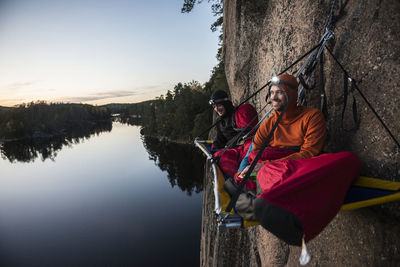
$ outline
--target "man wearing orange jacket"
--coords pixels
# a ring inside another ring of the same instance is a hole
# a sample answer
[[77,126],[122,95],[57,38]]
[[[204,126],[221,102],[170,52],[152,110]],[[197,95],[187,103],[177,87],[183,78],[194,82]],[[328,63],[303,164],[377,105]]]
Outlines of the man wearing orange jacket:
[[[334,217],[340,209],[348,189],[353,181],[359,174],[361,167],[361,163],[358,157],[351,152],[327,153],[320,155],[326,138],[326,125],[323,115],[319,110],[307,107],[297,106],[297,90],[298,84],[295,76],[283,74],[272,80],[269,90],[270,99],[275,113],[263,123],[257,131],[253,143],[253,151],[247,155],[250,163],[254,161],[261,148],[265,147],[261,157],[254,169],[257,173],[256,182],[248,180],[243,191],[238,191],[233,180],[227,180],[224,187],[231,196],[239,193],[236,203],[236,210],[243,219],[250,221],[258,221],[264,228],[291,245],[301,245],[303,241],[307,242],[319,234]],[[246,166],[236,177],[236,182],[240,183],[250,166]],[[271,136],[266,148],[263,143]],[[279,118],[282,119],[276,124]]]
[[[269,91],[270,100],[275,111],[275,113],[262,124],[257,131],[253,143],[253,152],[249,154],[250,160],[254,159],[256,153],[262,146],[269,133],[291,98],[291,100],[271,138],[268,147],[263,154],[262,158],[256,166],[254,171],[258,171],[265,163],[276,160],[295,159],[301,159],[310,158],[319,154],[323,148],[326,135],[326,124],[322,112],[317,109],[301,106],[297,106],[297,81],[294,76],[287,74],[283,74],[271,81],[271,85]],[[243,178],[249,167],[248,165],[238,176]]]

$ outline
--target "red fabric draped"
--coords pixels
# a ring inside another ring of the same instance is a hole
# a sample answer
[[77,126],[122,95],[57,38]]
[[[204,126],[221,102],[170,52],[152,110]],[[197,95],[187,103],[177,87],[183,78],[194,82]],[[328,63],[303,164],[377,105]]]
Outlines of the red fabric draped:
[[305,241],[309,241],[321,232],[324,228],[335,216],[343,203],[347,191],[354,179],[358,177],[361,167],[361,163],[358,157],[352,152],[342,152],[338,153],[323,154],[309,159],[288,160],[271,162],[264,165],[257,175],[257,179],[263,192],[259,197],[270,203],[286,210],[294,214],[300,219],[305,237]]
[[251,140],[248,140],[242,145],[235,148],[223,150],[219,151],[214,154],[214,157],[219,157],[217,156],[222,155],[219,160],[218,164],[223,172],[227,175],[231,177],[233,177],[237,171],[241,162],[246,155],[249,148],[251,144]]

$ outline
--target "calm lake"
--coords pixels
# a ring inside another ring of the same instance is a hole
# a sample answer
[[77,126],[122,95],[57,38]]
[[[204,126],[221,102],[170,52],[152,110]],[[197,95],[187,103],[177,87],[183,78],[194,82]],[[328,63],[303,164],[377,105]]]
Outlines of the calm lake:
[[186,145],[165,144],[153,139],[140,137],[140,127],[115,122],[104,129],[78,136],[37,141],[29,143],[17,142],[0,145],[1,156],[0,161],[0,266],[199,266],[201,225],[202,184],[204,158],[194,147]]

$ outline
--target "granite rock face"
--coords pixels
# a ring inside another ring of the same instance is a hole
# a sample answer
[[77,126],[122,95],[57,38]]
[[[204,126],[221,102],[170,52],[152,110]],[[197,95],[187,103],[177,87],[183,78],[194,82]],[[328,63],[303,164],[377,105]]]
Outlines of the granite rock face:
[[[356,153],[362,160],[362,175],[396,181],[400,181],[400,152],[396,144],[368,106],[362,95],[366,98],[396,139],[400,141],[400,90],[400,2],[396,0],[373,0],[369,1],[338,1],[337,8],[340,12],[335,27],[335,38],[329,41],[327,45],[351,77],[356,80],[361,92],[350,90],[342,126],[343,94],[343,73],[328,52],[324,52],[324,82],[327,98],[329,139],[324,151],[331,152],[350,150]],[[332,1],[255,0],[251,1],[231,0],[224,2],[223,55],[227,77],[233,101],[236,105],[261,87],[274,75],[278,73],[315,45],[324,33],[324,26]],[[400,262],[400,202],[387,204],[353,211],[340,212],[321,234],[308,244],[312,259],[310,266],[398,266]],[[205,178],[201,251],[201,266],[298,266],[300,248],[287,245],[259,226],[242,229],[229,230],[225,233],[218,232],[213,212],[212,176],[209,171]],[[321,98],[317,88],[307,92],[307,104],[320,109]],[[249,101],[260,110],[265,104],[266,89]],[[357,105],[359,126],[356,130],[352,111],[353,95]],[[318,69],[312,79],[319,82]],[[294,74],[299,65],[288,71]]]

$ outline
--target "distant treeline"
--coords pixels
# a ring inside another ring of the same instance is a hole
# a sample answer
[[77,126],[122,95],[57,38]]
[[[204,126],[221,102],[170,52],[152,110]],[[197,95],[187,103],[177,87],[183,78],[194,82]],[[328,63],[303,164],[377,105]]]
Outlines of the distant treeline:
[[[41,137],[51,137],[57,135],[71,135],[74,131],[91,129],[100,122],[105,122],[108,128],[112,119],[111,114],[120,113],[119,122],[142,126],[142,133],[146,135],[164,137],[174,140],[191,140],[207,129],[212,122],[212,109],[208,104],[211,94],[216,90],[223,90],[229,92],[222,60],[221,61],[222,47],[220,46],[217,53],[218,65],[213,69],[209,81],[202,85],[195,81],[188,83],[178,83],[172,91],[168,90],[166,94],[155,99],[133,104],[111,104],[100,106],[94,106],[86,104],[47,103],[42,101],[33,102],[10,108],[0,106],[0,140]],[[223,23],[222,14],[222,0],[212,0],[212,12],[218,18],[211,26],[212,31],[216,31]],[[202,1],[185,0],[181,12],[191,12],[195,4]],[[221,44],[222,38],[222,32],[219,37]]]
[[47,103],[43,101],[32,102],[11,108],[0,107],[0,140],[41,137],[47,137],[70,134],[76,130],[84,130],[89,129],[101,121],[111,121],[112,115],[118,113],[121,117],[119,121],[142,126],[142,133],[146,135],[164,137],[174,140],[182,140],[187,141],[192,140],[208,127],[212,122],[212,109],[208,103],[212,92],[219,89],[229,91],[226,80],[222,62],[213,71],[209,81],[202,85],[195,81],[188,83],[178,83],[172,91],[168,90],[166,94],[152,100],[131,104],[110,104],[102,106],[96,106],[85,104]]
[[110,120],[110,112],[107,108],[83,104],[79,104],[47,103],[42,101],[19,105],[18,107],[0,109],[0,139],[12,139],[38,137],[45,137],[69,133],[77,129],[81,130],[90,128],[97,123],[106,120]]
[[166,137],[173,140],[192,140],[208,127],[212,122],[212,109],[208,103],[212,92],[218,89],[228,91],[228,87],[222,62],[218,66],[213,69],[210,79],[205,85],[201,85],[197,82],[183,83],[179,83],[175,86],[173,91],[168,90],[165,96],[163,95],[154,100],[134,104],[124,105],[119,107],[108,105],[106,106],[113,112],[118,112],[123,116],[129,116],[133,118],[141,117],[142,133],[146,135]]

